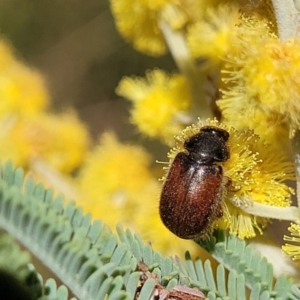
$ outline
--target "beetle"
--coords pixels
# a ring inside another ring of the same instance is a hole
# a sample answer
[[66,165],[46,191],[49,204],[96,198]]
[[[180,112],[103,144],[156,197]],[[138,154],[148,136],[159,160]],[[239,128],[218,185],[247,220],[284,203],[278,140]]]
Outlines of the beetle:
[[201,238],[207,235],[211,229],[213,222],[223,216],[222,204],[221,204],[224,193],[228,187],[228,182],[231,180],[223,175],[223,167],[217,163],[226,161],[230,158],[230,153],[228,144],[229,134],[226,130],[213,126],[203,126],[198,133],[192,136],[185,141],[183,146],[185,151],[177,153],[170,167],[163,186],[161,194],[159,208],[161,220],[169,230],[179,237],[184,239]]

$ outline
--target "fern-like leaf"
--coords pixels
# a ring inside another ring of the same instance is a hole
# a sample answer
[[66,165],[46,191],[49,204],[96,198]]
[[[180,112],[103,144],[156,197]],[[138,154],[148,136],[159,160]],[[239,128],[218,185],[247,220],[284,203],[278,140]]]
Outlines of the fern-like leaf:
[[[245,278],[245,283],[251,290],[255,290],[255,294],[264,295],[264,297],[283,299],[289,299],[289,294],[293,289],[293,281],[282,274],[274,281],[273,268],[271,264],[254,249],[244,241],[235,236],[228,236],[224,241],[216,243],[212,249],[211,253],[217,260],[225,265],[227,269],[234,270],[239,274],[243,274]],[[259,286],[260,290],[256,291]]]
[[[0,225],[27,247],[30,251],[47,265],[79,299],[105,299],[132,300],[137,298],[147,300],[154,295],[164,297],[173,293],[178,293],[178,286],[188,286],[203,291],[209,299],[246,299],[246,284],[251,290],[251,299],[270,299],[274,297],[285,299],[300,299],[298,286],[292,286],[291,282],[283,276],[273,285],[272,266],[248,245],[234,237],[230,237],[221,242],[219,238],[213,239],[209,246],[222,263],[218,267],[215,275],[208,260],[203,263],[199,258],[193,261],[187,252],[185,261],[168,257],[164,257],[159,253],[154,251],[149,244],[144,244],[138,236],[133,234],[128,230],[124,231],[121,226],[117,226],[117,235],[113,234],[109,228],[99,220],[91,221],[90,214],[83,214],[81,209],[71,202],[67,202],[61,197],[54,197],[52,191],[46,189],[40,184],[36,184],[31,180],[24,181],[24,175],[21,169],[14,170],[11,163],[7,163],[1,170],[0,179]],[[54,281],[48,281],[47,285],[49,290],[53,291],[54,299],[64,299],[66,292],[65,287],[56,288]],[[225,271],[226,266],[229,270],[228,276]],[[190,293],[186,290],[181,293]]]

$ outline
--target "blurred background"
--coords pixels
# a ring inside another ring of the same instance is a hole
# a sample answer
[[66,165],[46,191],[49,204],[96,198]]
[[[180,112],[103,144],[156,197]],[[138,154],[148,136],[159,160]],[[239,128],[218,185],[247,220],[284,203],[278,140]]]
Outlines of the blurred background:
[[93,137],[97,136],[105,130],[110,129],[114,130],[121,140],[130,140],[138,138],[137,132],[130,124],[128,120],[128,112],[129,104],[116,96],[114,90],[117,84],[124,75],[144,76],[145,70],[156,67],[162,67],[166,70],[175,70],[175,65],[170,55],[158,58],[148,57],[137,52],[120,37],[116,30],[107,0],[90,0],[84,1],[74,0],[0,0],[0,25],[1,33],[12,45],[21,59],[30,66],[37,68],[45,77],[51,97],[52,107],[58,110],[73,107],[88,127]]

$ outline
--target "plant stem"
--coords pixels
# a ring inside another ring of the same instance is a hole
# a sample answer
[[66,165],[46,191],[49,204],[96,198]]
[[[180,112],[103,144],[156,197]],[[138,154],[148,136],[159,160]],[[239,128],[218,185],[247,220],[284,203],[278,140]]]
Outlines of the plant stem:
[[286,207],[279,207],[262,204],[257,203],[253,203],[246,207],[240,207],[243,211],[252,215],[258,216],[260,217],[271,218],[280,220],[284,220],[295,221],[299,219],[299,212],[298,207],[294,206]]
[[300,211],[300,131],[298,130],[297,130],[293,138],[292,143],[294,152],[294,156],[295,168],[296,177],[297,187],[296,185],[297,191],[297,203],[299,211]]
[[[299,15],[300,1],[298,0],[284,0],[286,1],[278,0],[272,0],[276,18],[279,38],[283,41],[292,38],[300,36],[300,13]],[[294,156],[296,177],[297,185],[297,194],[298,214],[300,209],[300,133],[298,129],[295,134],[292,142],[294,151]]]
[[278,34],[279,38],[283,41],[294,37],[299,35],[298,25],[299,23],[299,15],[293,0],[272,0],[273,5],[275,13],[276,20],[277,22]]
[[191,58],[186,42],[185,38],[181,31],[174,31],[163,19],[160,23],[161,30],[164,35],[166,42],[171,53],[178,67],[182,74],[184,74],[189,81],[190,82],[192,94],[194,99],[193,104],[197,106],[191,108],[196,115],[202,119],[212,117],[212,111],[207,100],[207,95],[205,91],[205,85],[207,81],[205,72],[201,70],[199,71],[195,68],[194,63]]

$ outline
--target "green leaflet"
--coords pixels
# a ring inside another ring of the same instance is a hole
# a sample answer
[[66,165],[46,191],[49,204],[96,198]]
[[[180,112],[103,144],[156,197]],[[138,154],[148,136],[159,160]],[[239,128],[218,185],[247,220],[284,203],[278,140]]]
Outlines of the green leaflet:
[[[69,299],[67,287],[63,286],[57,287],[56,282],[52,279],[48,279],[44,284],[41,276],[37,272],[32,264],[30,264],[30,257],[28,253],[21,250],[12,237],[2,231],[0,234],[0,268],[1,278],[3,281],[5,274],[14,276],[17,282],[14,281],[15,289],[27,289],[26,295],[24,293],[24,299],[29,299],[30,297],[27,293],[30,293],[34,299],[53,300],[65,300]],[[0,290],[1,299],[4,292],[8,293],[2,289],[6,288],[2,286]],[[8,294],[5,294],[5,299],[10,299]],[[7,284],[7,280],[4,282],[0,282],[0,284]],[[14,291],[14,296],[16,295]]]
[[[21,169],[14,170],[12,165],[9,161],[1,170],[0,179],[0,226],[6,230],[23,244],[63,281],[65,285],[58,288],[53,280],[47,281],[45,293],[38,299],[67,299],[68,295],[66,287],[75,294],[78,299],[110,299],[150,299],[152,295],[161,293],[165,295],[177,285],[190,286],[201,290],[210,299],[246,299],[246,287],[250,288],[250,299],[300,299],[299,287],[282,275],[273,285],[273,275],[272,266],[262,257],[243,241],[235,237],[227,237],[217,238],[205,246],[211,250],[221,263],[214,274],[209,260],[202,262],[199,258],[193,261],[187,252],[185,261],[168,257],[163,257],[160,253],[153,251],[150,245],[145,243],[137,236],[119,226],[117,228],[117,235],[113,234],[107,226],[98,220],[92,222],[89,214],[83,214],[81,209],[75,206],[74,202],[67,202],[61,197],[54,197],[52,192],[46,189],[40,184],[36,184],[31,180],[24,181],[24,175]],[[225,273],[225,267],[230,271]]]
[[251,290],[259,288],[259,294],[264,294],[264,298],[268,296],[267,300],[271,298],[282,299],[289,299],[289,297],[293,298],[294,296],[287,294],[294,289],[292,281],[283,275],[281,275],[275,282],[273,275],[273,268],[271,264],[255,250],[243,240],[240,239],[234,236],[229,236],[225,241],[216,243],[214,249],[211,253],[217,260],[225,265],[227,269],[237,271],[237,273],[244,275],[245,283]]

